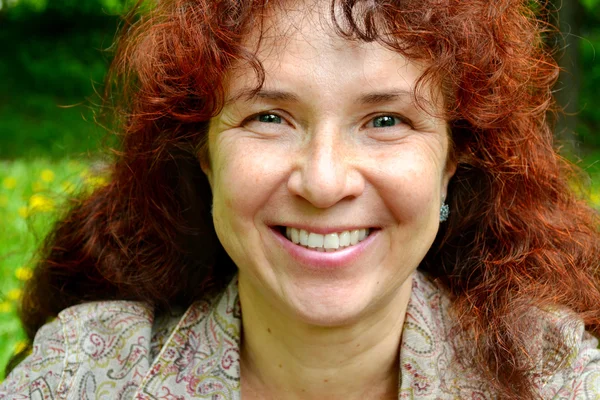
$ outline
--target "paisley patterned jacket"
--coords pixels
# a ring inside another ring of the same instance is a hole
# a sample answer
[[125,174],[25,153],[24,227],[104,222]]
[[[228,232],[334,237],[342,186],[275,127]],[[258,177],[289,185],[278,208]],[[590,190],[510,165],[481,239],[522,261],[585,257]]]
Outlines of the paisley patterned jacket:
[[[140,303],[120,301],[88,303],[63,310],[57,319],[41,328],[35,337],[33,353],[15,369],[0,386],[0,399],[162,399],[166,400],[187,399],[240,400],[240,381],[239,348],[241,328],[241,312],[237,291],[237,282],[235,278],[224,292],[215,298],[195,302],[183,315],[155,317],[152,309]],[[405,321],[400,352],[400,383],[397,399],[489,399],[496,398],[472,370],[453,360],[453,346],[449,343],[448,334],[453,322],[449,309],[449,299],[439,288],[418,271],[413,278],[413,289]],[[533,377],[542,399],[600,399],[600,351],[596,348],[599,342],[585,331],[582,323],[561,312],[537,312],[536,333],[531,338],[532,351],[543,352],[545,361]],[[567,353],[556,353],[556,340],[566,340],[570,345]],[[565,361],[556,368],[559,358]]]

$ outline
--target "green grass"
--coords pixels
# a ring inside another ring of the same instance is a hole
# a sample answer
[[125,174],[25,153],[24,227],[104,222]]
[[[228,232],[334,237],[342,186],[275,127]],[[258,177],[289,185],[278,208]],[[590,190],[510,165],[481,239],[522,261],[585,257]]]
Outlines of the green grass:
[[[90,173],[92,161],[71,159],[54,160],[50,159],[19,159],[12,161],[0,161],[0,382],[4,377],[4,368],[13,352],[24,344],[24,335],[16,315],[16,305],[20,297],[23,284],[31,275],[36,249],[56,218],[64,211],[64,205],[73,194],[105,183],[104,177]],[[591,177],[590,197],[595,204],[600,206],[600,151],[587,153],[580,164]]]
[[35,251],[52,225],[53,221],[64,211],[65,204],[75,193],[92,188],[105,182],[103,177],[92,174],[89,170],[90,161],[70,159],[62,160],[28,160],[0,161],[0,382],[4,377],[4,368],[14,350],[24,345],[24,335],[16,317],[16,305],[20,297],[23,283],[30,277],[34,261]]

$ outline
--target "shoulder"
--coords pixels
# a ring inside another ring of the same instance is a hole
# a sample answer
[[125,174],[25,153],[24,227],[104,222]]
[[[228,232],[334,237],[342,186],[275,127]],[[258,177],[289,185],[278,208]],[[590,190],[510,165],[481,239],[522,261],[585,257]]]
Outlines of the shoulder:
[[60,321],[56,320],[40,328],[36,335],[31,354],[9,374],[5,381],[0,384],[0,399],[29,399],[36,391],[42,399],[55,397],[56,390],[62,373],[65,354],[65,340]]
[[75,391],[78,398],[95,398],[95,392],[104,382],[111,381],[117,384],[108,386],[124,391],[133,386],[149,365],[149,346],[154,315],[152,309],[143,303],[123,301],[87,303],[71,307],[62,311],[55,320],[45,325],[38,331],[34,340],[32,353],[19,365],[14,369],[0,386],[0,399],[14,399],[35,397],[43,399],[50,398],[61,398]]
[[[585,330],[584,322],[567,311],[552,311],[546,313],[544,325],[537,342],[541,345],[539,351],[543,353],[543,364],[540,365],[538,382],[543,398],[564,399],[596,399],[600,393],[600,350],[598,346],[598,339]],[[544,370],[551,371],[551,373],[544,375]],[[563,347],[558,347],[561,342]]]
[[[492,391],[476,371],[457,358],[457,354],[470,354],[468,350],[472,342],[467,337],[455,336],[460,331],[457,317],[452,310],[452,297],[437,282],[418,270],[413,279],[413,291],[407,313],[401,354],[410,368],[403,378],[412,390],[452,393],[456,398],[472,397],[476,393],[481,398],[493,398]],[[523,327],[528,333],[528,352],[537,362],[531,374],[532,381],[543,399],[596,399],[600,393],[600,351],[597,339],[585,330],[584,323],[576,314],[565,308],[555,308],[544,309],[532,308],[528,313]]]

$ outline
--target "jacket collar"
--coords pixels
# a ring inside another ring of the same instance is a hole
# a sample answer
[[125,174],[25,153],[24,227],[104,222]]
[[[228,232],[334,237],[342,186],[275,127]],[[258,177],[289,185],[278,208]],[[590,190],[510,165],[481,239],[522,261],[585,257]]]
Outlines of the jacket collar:
[[[147,373],[137,393],[137,399],[172,398],[202,398],[214,400],[240,400],[240,369],[241,310],[236,276],[222,294],[215,299],[196,302],[186,312]],[[405,319],[400,350],[400,385],[398,391],[398,400],[417,397],[421,399],[436,398],[443,394],[448,398],[491,398],[483,383],[466,368],[453,362],[453,348],[447,337],[454,321],[449,312],[449,298],[437,286],[421,273],[417,271],[414,275],[411,295]]]

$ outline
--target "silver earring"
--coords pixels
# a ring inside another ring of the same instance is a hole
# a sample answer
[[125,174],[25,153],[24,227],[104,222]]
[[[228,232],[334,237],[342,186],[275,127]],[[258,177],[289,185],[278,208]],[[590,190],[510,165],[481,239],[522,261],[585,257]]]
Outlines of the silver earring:
[[446,222],[449,216],[450,210],[449,205],[444,202],[441,207],[440,212],[440,222]]

